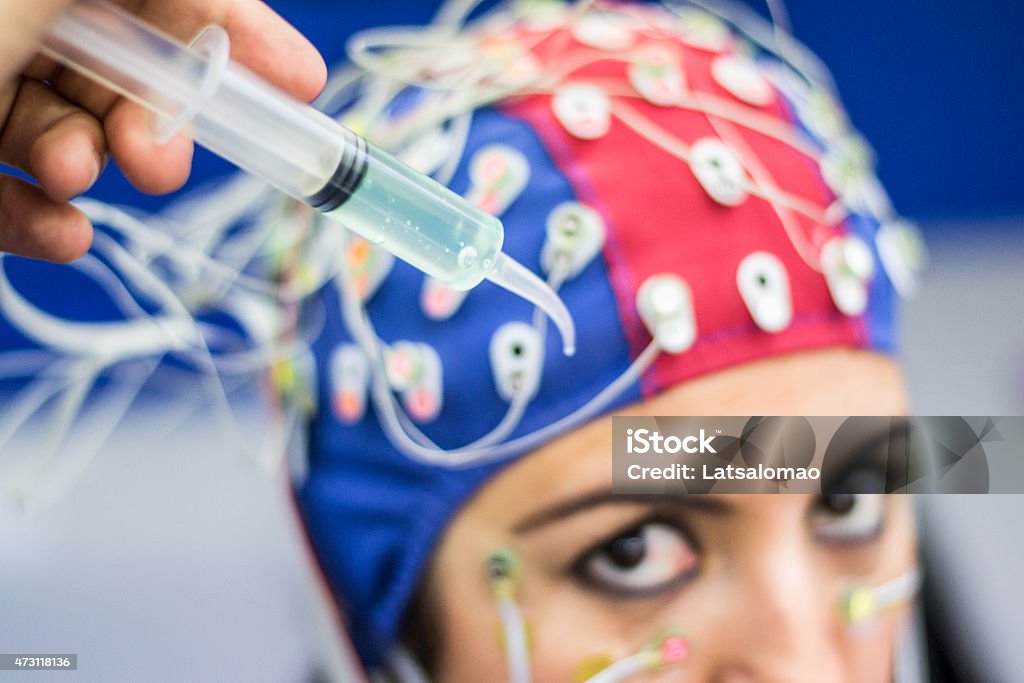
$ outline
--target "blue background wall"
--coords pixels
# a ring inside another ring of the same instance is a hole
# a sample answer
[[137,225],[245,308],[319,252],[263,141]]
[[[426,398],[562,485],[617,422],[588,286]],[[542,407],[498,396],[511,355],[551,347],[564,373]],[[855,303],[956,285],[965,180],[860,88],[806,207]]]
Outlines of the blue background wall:
[[[787,6],[796,35],[819,55],[833,71],[854,123],[874,145],[880,161],[880,175],[901,212],[917,218],[1024,215],[1024,58],[1020,51],[1024,4],[1016,0],[864,0],[856,1],[788,0]],[[383,3],[347,0],[270,0],[270,4],[309,37],[332,65],[342,59],[345,39],[356,30],[383,24],[416,24],[428,21],[439,4],[431,0],[389,0]],[[126,194],[127,183],[109,172],[93,193],[104,198],[157,206],[162,202]],[[228,171],[228,166],[201,155],[195,178],[199,180]],[[764,3],[749,0],[750,5],[763,11]]]

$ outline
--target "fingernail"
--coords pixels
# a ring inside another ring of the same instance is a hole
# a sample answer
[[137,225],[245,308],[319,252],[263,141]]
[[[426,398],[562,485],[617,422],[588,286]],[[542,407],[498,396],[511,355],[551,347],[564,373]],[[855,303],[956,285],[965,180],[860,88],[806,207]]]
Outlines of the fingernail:
[[102,172],[106,164],[106,155],[97,153],[93,157],[93,172],[90,180],[87,187],[90,188],[96,183]]

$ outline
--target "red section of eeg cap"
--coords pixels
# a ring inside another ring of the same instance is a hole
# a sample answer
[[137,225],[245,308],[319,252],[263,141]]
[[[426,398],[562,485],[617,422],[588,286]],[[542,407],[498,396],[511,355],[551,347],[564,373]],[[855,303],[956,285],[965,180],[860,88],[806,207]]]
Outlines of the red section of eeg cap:
[[[596,139],[575,138],[552,111],[552,94],[533,95],[509,103],[504,111],[531,124],[582,202],[601,212],[609,231],[603,254],[634,358],[651,340],[636,311],[636,291],[648,277],[666,272],[680,275],[692,288],[698,336],[693,347],[678,355],[662,354],[643,378],[643,393],[651,395],[687,379],[755,359],[805,349],[836,346],[863,346],[867,343],[861,318],[844,316],[836,309],[816,260],[822,242],[845,231],[840,223],[823,219],[836,198],[822,180],[812,142],[797,149],[786,136],[770,135],[709,113],[721,105],[741,113],[763,129],[785,131],[795,139],[802,135],[781,95],[761,107],[742,102],[715,81],[710,64],[719,56],[652,33],[639,35],[633,50],[668,39],[681,56],[688,97],[683,107],[651,104],[633,90],[627,74],[629,58],[621,52],[582,56],[593,48],[576,45],[582,66],[562,76],[561,83],[593,83],[611,95],[612,121],[607,133]],[[687,160],[651,140],[654,135],[677,146],[684,154],[697,139],[718,138],[737,155],[755,187],[772,192],[775,187],[813,215],[807,216],[784,203],[750,193],[736,206],[726,206],[715,201],[696,178]],[[769,333],[756,326],[739,292],[735,278],[740,262],[754,251],[767,251],[780,259],[788,273],[794,317],[783,332]],[[555,34],[534,49],[542,61],[555,55],[559,63],[572,63],[574,56],[565,54],[566,41]]]

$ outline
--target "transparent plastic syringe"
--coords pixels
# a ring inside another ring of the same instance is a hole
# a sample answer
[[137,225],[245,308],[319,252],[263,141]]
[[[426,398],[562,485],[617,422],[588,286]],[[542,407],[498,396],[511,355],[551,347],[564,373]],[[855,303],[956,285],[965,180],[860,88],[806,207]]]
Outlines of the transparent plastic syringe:
[[574,353],[575,333],[572,317],[554,291],[522,265],[502,253],[503,229],[501,222],[428,177],[418,173],[322,113],[283,92],[229,59],[228,35],[217,26],[207,27],[188,47],[105,0],[77,0],[56,23],[43,45],[43,53],[159,114],[158,137],[168,138],[187,125],[195,141],[231,162],[319,210],[427,274],[458,290],[471,289],[485,278],[533,302],[548,314],[561,332],[565,354]]

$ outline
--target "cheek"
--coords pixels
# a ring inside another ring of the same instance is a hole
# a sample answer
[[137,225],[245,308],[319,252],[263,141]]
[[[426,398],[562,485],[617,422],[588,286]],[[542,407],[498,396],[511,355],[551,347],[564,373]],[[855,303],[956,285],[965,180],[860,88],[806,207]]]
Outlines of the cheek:
[[[664,626],[677,623],[687,636],[692,636],[690,657],[682,665],[655,672],[636,681],[690,683],[712,681],[716,683],[756,683],[771,671],[785,671],[795,664],[803,669],[800,680],[834,683],[891,683],[894,658],[902,627],[901,618],[894,615],[860,631],[806,633],[800,646],[804,652],[794,652],[783,660],[748,656],[763,644],[738,637],[735,628],[705,629],[694,623],[684,626],[684,611],[673,607],[653,608],[641,624],[624,614],[614,615],[611,610],[575,609],[563,604],[567,608],[550,615],[533,630],[535,636],[532,669],[537,682],[579,680],[580,671],[588,666],[591,675],[602,667],[597,663],[615,661],[634,653],[647,639]],[[452,677],[439,680],[502,680],[494,677]],[[735,615],[733,624],[741,623],[744,615]],[[491,674],[506,675],[500,667]]]
[[661,618],[658,613],[671,610],[653,604],[640,608],[610,599],[581,588],[571,582],[552,582],[541,591],[525,597],[533,627],[533,669],[537,682],[579,680],[581,668],[587,668],[591,675],[601,668],[599,662],[608,663],[631,655],[654,635]]
[[432,679],[439,681],[499,681],[508,677],[501,642],[501,628],[496,609],[491,600],[481,599],[473,604],[465,595],[461,601],[456,597],[447,599],[445,614],[440,625],[443,634]]
[[[681,629],[693,648],[685,664],[637,681],[755,683],[772,671],[786,671],[795,666],[816,683],[890,683],[895,652],[908,610],[891,613],[859,628],[848,628],[836,621],[836,605],[823,595],[805,605],[804,625],[791,641],[781,640],[779,634],[751,625],[758,611],[733,605],[716,591],[699,589],[645,605],[642,610],[598,597],[571,585],[526,583],[520,603],[527,623],[532,648],[531,669],[537,683],[577,680],[581,667],[590,662],[592,671],[597,661],[614,661],[630,655],[665,627]],[[444,637],[434,681],[500,681],[508,679],[496,606],[483,594],[470,599],[466,591],[449,591],[443,624]]]
[[893,679],[894,665],[897,649],[906,621],[902,613],[879,621],[870,631],[861,633],[854,631],[838,646],[841,650],[842,660],[846,662],[849,673],[848,680],[852,682],[879,683],[889,683]]

